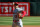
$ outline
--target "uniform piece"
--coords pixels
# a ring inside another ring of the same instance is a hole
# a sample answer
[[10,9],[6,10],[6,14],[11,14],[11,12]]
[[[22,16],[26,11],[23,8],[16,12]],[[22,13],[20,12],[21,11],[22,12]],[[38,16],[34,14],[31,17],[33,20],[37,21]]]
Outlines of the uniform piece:
[[[14,8],[13,15],[13,24],[15,24],[19,26],[19,27],[23,27],[22,20],[20,19],[25,16],[25,12],[21,9],[20,8],[16,8],[15,10]],[[21,14],[22,17],[18,17],[21,16],[18,14]],[[23,13],[23,16],[22,15]]]

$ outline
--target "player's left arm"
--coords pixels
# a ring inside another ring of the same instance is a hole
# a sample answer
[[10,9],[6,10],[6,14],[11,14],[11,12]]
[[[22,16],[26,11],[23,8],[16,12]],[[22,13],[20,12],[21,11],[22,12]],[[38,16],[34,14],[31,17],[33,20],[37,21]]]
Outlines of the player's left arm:
[[20,15],[21,20],[25,15],[27,13],[24,11],[22,11],[22,15]]
[[22,15],[23,13],[22,17],[24,17],[26,13],[25,11],[22,11]]

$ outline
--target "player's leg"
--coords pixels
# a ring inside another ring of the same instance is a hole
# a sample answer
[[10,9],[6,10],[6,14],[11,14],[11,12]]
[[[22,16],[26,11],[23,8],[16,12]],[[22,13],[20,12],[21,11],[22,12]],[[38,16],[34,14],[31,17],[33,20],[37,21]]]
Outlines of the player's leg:
[[14,22],[13,21],[12,27],[16,27],[16,23]]
[[23,24],[21,19],[19,19],[18,25],[19,27],[23,27]]
[[23,27],[22,19],[19,19],[20,25],[22,27]]

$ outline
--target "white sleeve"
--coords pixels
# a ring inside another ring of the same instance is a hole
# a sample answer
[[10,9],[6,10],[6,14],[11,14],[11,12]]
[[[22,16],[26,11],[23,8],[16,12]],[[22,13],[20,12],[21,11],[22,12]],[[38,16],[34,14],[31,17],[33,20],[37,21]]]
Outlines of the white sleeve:
[[19,10],[18,8],[18,11],[22,11],[24,10],[20,8]]

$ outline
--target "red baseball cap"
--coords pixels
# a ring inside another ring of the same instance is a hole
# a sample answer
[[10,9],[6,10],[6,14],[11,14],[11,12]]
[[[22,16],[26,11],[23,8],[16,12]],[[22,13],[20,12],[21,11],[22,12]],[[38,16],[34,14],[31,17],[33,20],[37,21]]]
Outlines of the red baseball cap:
[[14,5],[18,5],[18,1],[17,3],[16,1]]
[[18,4],[18,2],[15,2],[15,4]]
[[13,5],[18,5],[18,2],[13,2]]

